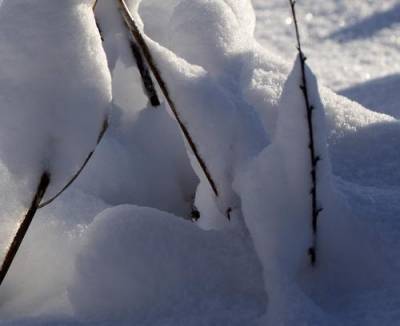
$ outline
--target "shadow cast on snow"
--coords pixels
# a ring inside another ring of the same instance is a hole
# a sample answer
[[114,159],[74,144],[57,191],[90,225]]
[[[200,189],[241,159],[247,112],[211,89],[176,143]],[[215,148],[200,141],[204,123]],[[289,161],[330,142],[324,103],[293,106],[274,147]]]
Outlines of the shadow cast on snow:
[[391,122],[377,123],[366,126],[333,141],[329,145],[334,174],[350,182],[363,186],[379,187],[389,189],[398,189],[400,182],[400,171],[398,168],[400,160],[400,153],[397,148],[400,148],[400,121],[393,121]]
[[390,115],[396,118],[400,118],[400,91],[400,74],[395,74],[372,80],[341,90],[338,93],[374,111]]
[[348,42],[359,39],[364,39],[370,37],[374,35],[385,28],[389,28],[393,25],[400,22],[400,3],[389,9],[389,10],[377,13],[366,18],[351,25],[338,30],[329,35],[328,38],[334,39],[340,42]]

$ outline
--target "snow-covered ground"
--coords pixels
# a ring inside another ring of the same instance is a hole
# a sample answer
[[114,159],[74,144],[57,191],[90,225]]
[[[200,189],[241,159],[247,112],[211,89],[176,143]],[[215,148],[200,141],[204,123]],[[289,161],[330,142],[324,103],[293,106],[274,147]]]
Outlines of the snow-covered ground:
[[[400,60],[400,3],[396,0],[373,1],[323,0],[298,0],[297,8],[305,51],[312,71],[306,70],[312,103],[315,107],[316,148],[322,160],[318,166],[318,202],[324,208],[319,219],[316,268],[310,266],[307,251],[313,241],[310,218],[310,186],[304,99],[300,90],[300,63],[297,59],[293,25],[288,0],[240,0],[128,0],[129,7],[136,18],[185,125],[191,133],[219,192],[217,198],[164,101],[157,109],[148,105],[116,5],[110,0],[98,0],[96,12],[103,38],[103,47],[92,12],[92,0],[0,0],[0,208],[0,250],[4,253],[36,186],[35,181],[45,168],[53,177],[47,197],[57,192],[94,146],[105,115],[111,111],[110,128],[87,167],[75,183],[53,203],[39,211],[0,291],[0,325],[267,325],[350,325],[400,325],[400,122]],[[190,221],[194,204],[201,214],[198,223]],[[225,215],[229,209],[231,222]]]
[[[326,1],[310,0],[303,0],[299,3],[298,10],[304,42],[305,51],[308,55],[312,66],[323,84],[337,91],[386,78],[388,78],[388,87],[392,85],[390,78],[396,76],[400,70],[400,62],[396,60],[400,46],[399,32],[400,26],[400,5],[397,0],[369,1],[360,1],[330,0]],[[257,16],[256,37],[265,46],[289,59],[296,52],[293,43],[293,28],[291,15],[287,8],[287,1],[283,0],[266,1],[262,0],[253,0]]]

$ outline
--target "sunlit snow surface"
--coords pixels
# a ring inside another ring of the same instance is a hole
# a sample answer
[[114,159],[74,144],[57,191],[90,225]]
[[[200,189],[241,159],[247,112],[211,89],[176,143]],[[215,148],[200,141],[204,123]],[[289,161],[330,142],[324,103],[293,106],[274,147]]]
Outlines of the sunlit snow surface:
[[[304,166],[296,163],[305,153],[297,152],[305,140],[298,136],[294,143],[284,138],[300,132],[294,119],[302,115],[293,108],[299,100],[290,95],[297,84],[292,81],[279,99],[296,56],[292,21],[287,0],[253,0],[257,21],[255,28],[256,39],[266,50],[256,47],[253,40],[254,16],[247,0],[142,0],[139,10],[150,45],[179,105],[185,106],[185,116],[225,193],[221,204],[215,200],[193,158],[188,158],[182,138],[164,105],[158,109],[147,108],[136,69],[128,66],[126,46],[119,47],[121,35],[113,29],[116,25],[110,20],[110,34],[105,33],[110,66],[116,65],[113,74],[114,109],[110,129],[91,162],[76,184],[53,204],[39,212],[0,292],[0,325],[65,325],[88,324],[111,325],[244,325],[287,326],[310,325],[386,326],[400,324],[400,189],[400,126],[397,120],[400,115],[400,5],[398,1],[298,0],[298,14],[307,57],[321,87],[321,98],[326,108],[328,148],[332,162],[324,162],[324,173],[334,172],[323,191],[335,189],[326,201],[331,220],[322,223],[322,252],[333,259],[314,274],[307,267],[295,273],[309,236],[301,221],[290,221],[293,216],[304,218],[304,201],[298,193],[304,182]],[[1,254],[4,250],[31,191],[14,174],[6,159],[0,157],[0,182]],[[89,24],[90,38],[99,44],[88,0],[64,0],[65,10],[75,10],[78,3],[81,20]],[[239,198],[245,217],[245,228],[238,209],[233,212],[231,226],[222,230],[202,231],[227,225],[218,210],[229,201],[239,205]],[[188,221],[193,200],[203,213],[199,226]],[[87,47],[81,50],[81,65],[92,54]],[[324,86],[346,96],[371,110],[337,96]],[[68,35],[69,25],[61,22],[56,26]],[[7,4],[22,0],[0,0],[0,11]],[[29,146],[28,141],[12,155],[23,155],[22,149]],[[75,62],[74,68],[67,71],[84,73]],[[67,130],[68,123],[60,129],[52,125],[51,130]],[[286,275],[297,279],[297,283],[286,281]],[[88,85],[78,84],[79,95]],[[279,104],[288,108],[278,115]],[[35,0],[39,6],[52,1]],[[138,0],[129,0],[132,9]],[[47,28],[39,19],[38,28]],[[86,137],[90,130],[80,130]],[[112,0],[99,0],[103,5]],[[55,51],[58,45],[48,44]],[[285,193],[293,200],[291,206]]]
[[[326,1],[310,0],[303,0],[298,3],[298,11],[305,50],[313,67],[324,85],[337,90],[345,88],[376,79],[387,78],[400,73],[400,63],[397,59],[400,46],[400,3],[396,0],[370,1],[362,1],[330,0]],[[295,49],[292,42],[293,38],[293,26],[291,16],[287,9],[287,0],[253,0],[258,21],[256,34],[261,43],[287,57],[294,55]]]

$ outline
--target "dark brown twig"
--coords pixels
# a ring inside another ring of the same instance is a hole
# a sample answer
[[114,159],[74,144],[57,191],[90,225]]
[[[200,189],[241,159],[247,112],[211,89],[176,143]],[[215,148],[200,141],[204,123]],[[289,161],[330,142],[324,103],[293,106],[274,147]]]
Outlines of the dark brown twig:
[[158,83],[160,88],[170,107],[184,136],[197,160],[215,195],[218,197],[219,193],[215,182],[211,175],[207,166],[200,154],[187,128],[181,119],[175,104],[170,95],[169,91],[165,82],[161,75],[161,73],[157,66],[148,46],[145,40],[131,14],[124,0],[117,0],[120,5],[120,10],[125,22],[127,28],[139,47],[149,67]]
[[[129,32],[129,38],[130,48],[140,74],[142,82],[143,90],[147,97],[150,103],[154,107],[158,107],[161,103],[158,96],[157,91],[155,86],[150,72],[144,60],[140,49],[137,45],[134,39]],[[102,40],[105,41],[102,33],[101,26],[95,15],[95,19],[96,23],[98,29]],[[94,12],[97,4],[97,0],[96,1],[93,6],[93,12]]]
[[313,120],[313,112],[315,108],[310,102],[305,69],[306,63],[306,58],[302,50],[299,28],[295,9],[296,1],[294,0],[289,0],[291,8],[295,29],[296,32],[297,46],[300,58],[302,78],[302,83],[300,87],[304,96],[307,113],[307,119],[309,142],[309,147],[308,145],[311,165],[311,188],[310,192],[312,205],[312,225],[313,237],[312,244],[308,252],[309,253],[312,265],[316,265],[317,230],[318,232],[318,218],[323,209],[318,206],[317,171],[317,167],[321,157],[316,153]]
[[11,265],[24,238],[34,217],[37,210],[42,199],[45,194],[50,182],[50,175],[48,172],[44,172],[41,177],[39,184],[32,201],[30,207],[27,212],[22,222],[19,227],[15,236],[7,252],[2,264],[0,271],[0,287],[4,280]]
[[149,100],[150,104],[154,107],[160,106],[160,101],[158,97],[156,89],[152,79],[151,74],[144,60],[141,52],[139,48],[135,42],[130,38],[130,46],[131,50],[136,62],[137,67],[141,76],[143,88],[144,91]]

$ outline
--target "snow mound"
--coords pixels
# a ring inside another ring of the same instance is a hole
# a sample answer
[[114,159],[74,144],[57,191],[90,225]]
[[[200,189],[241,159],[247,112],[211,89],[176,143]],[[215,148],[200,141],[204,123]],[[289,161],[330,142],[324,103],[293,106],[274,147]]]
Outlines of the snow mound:
[[322,159],[317,166],[317,205],[324,210],[319,214],[316,242],[316,267],[311,267],[308,251],[312,244],[311,184],[308,130],[304,100],[300,87],[301,81],[300,59],[298,58],[283,88],[275,135],[270,146],[265,149],[237,178],[234,185],[241,198],[243,214],[264,269],[265,287],[269,297],[265,322],[269,325],[293,325],[299,322],[311,325],[335,325],[337,316],[330,311],[336,310],[338,304],[335,298],[347,296],[347,300],[368,289],[377,289],[383,286],[385,277],[393,276],[388,263],[384,258],[375,234],[363,223],[351,208],[350,204],[336,188],[335,179],[331,171],[330,159],[327,144],[324,110],[320,97],[316,79],[307,66],[305,71],[309,93],[310,103],[314,106],[313,117],[316,154]]
[[192,63],[200,65],[213,74],[222,73],[226,68],[228,61],[226,59],[227,55],[234,55],[247,49],[252,42],[255,26],[255,20],[254,11],[250,2],[246,0],[226,1],[186,0],[181,2],[175,7],[170,19],[169,30],[169,37],[166,45],[173,50],[179,56]]
[[[317,265],[312,267],[307,253],[314,240],[311,226],[310,167],[304,99],[300,89],[300,64],[297,58],[293,68],[270,51],[273,46],[263,49],[254,38],[255,18],[251,0],[133,0],[127,1],[181,118],[215,182],[217,192],[212,189],[165,102],[156,109],[148,105],[116,1],[97,0],[96,17],[104,39],[102,44],[92,11],[93,0],[69,0],[59,3],[49,0],[4,0],[0,8],[0,98],[3,104],[0,109],[0,242],[3,253],[40,174],[48,168],[54,177],[48,196],[60,189],[95,145],[102,121],[110,106],[114,108],[109,130],[79,180],[51,205],[39,211],[0,292],[0,323],[21,324],[47,324],[230,325],[398,325],[400,240],[399,205],[398,144],[400,125],[396,118],[369,110],[319,85],[311,70],[306,70],[314,116],[317,155],[322,159],[318,164],[318,205],[324,209],[320,215],[316,241]],[[271,9],[271,18],[285,21],[288,13],[287,3],[281,3],[286,13],[272,18],[281,9],[278,0],[263,5]],[[200,221],[190,222],[191,209],[199,209]],[[327,0],[327,6],[338,7],[338,1]],[[314,0],[306,0],[309,9]]]
[[138,322],[150,319],[155,320],[173,315],[180,316],[201,314],[206,312],[213,313],[216,305],[220,309],[230,309],[243,304],[248,307],[258,307],[256,303],[265,300],[263,292],[259,285],[261,274],[248,237],[240,232],[201,231],[193,223],[182,220],[174,216],[154,209],[123,205],[102,212],[88,228],[83,245],[80,249],[77,258],[73,282],[69,287],[68,294],[75,311],[79,316],[106,320],[132,318]]
[[[60,316],[71,315],[72,309],[66,293],[66,289],[73,274],[74,260],[87,224],[90,224],[95,216],[109,206],[98,198],[88,195],[77,189],[69,191],[59,198],[54,204],[43,209],[39,210],[19,251],[2,285],[0,293],[0,308],[1,324],[8,322],[12,323],[15,319],[26,318],[31,321],[33,316],[39,316],[47,322],[49,316]],[[2,248],[6,248],[9,242],[9,238],[2,238]],[[3,227],[6,223],[7,215],[3,215],[0,220]],[[13,222],[9,224],[15,227],[15,215]]]
[[111,96],[110,77],[107,67],[107,63],[89,3],[80,1],[68,0],[60,3],[49,0],[26,1],[20,0],[3,1],[0,12],[0,59],[2,63],[0,70],[0,113],[2,117],[0,124],[0,155],[4,163],[14,175],[28,183],[31,191],[37,187],[37,181],[43,171],[48,170],[51,175],[51,183],[47,198],[59,191],[80,166],[90,151],[94,148],[104,120],[110,107]]

